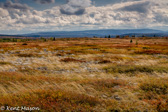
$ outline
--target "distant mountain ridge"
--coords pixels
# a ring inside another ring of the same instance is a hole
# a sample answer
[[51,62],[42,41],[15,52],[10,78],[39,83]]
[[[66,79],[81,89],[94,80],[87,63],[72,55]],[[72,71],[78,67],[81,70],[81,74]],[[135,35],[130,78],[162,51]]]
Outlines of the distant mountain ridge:
[[95,36],[98,37],[102,37],[106,36],[111,35],[111,37],[115,37],[117,35],[123,36],[126,35],[133,36],[131,35],[140,36],[144,35],[146,36],[150,36],[150,37],[155,35],[160,37],[161,36],[168,36],[168,32],[163,31],[159,30],[149,29],[102,29],[100,30],[93,30],[77,31],[62,31],[46,32],[42,32],[26,34],[18,35],[16,36],[32,37],[59,37],[57,38],[62,37],[91,37]]

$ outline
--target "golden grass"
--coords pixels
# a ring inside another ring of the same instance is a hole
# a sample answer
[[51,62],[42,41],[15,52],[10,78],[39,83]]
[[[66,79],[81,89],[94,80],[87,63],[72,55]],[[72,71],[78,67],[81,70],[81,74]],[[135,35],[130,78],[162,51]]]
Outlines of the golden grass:
[[[101,112],[114,111],[127,111],[131,112],[140,111],[164,111],[168,111],[168,43],[167,39],[133,39],[133,43],[130,43],[130,39],[115,39],[93,38],[65,38],[52,41],[48,39],[46,41],[42,40],[31,40],[24,42],[6,42],[0,44],[0,106],[20,106],[39,107],[41,111],[83,111],[81,112],[89,111]],[[138,40],[138,44],[135,43]]]

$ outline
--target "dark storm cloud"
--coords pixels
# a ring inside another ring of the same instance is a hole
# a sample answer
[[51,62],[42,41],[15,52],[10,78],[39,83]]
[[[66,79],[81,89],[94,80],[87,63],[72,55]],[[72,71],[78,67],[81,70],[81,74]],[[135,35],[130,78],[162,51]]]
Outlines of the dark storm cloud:
[[151,3],[149,2],[142,2],[144,3],[141,2],[139,3],[134,4],[127,6],[126,6],[118,10],[125,11],[130,11],[128,12],[134,11],[140,13],[147,13],[149,11],[151,7]]
[[75,9],[70,10],[72,9],[68,10],[66,10],[66,8],[61,8],[60,11],[62,14],[71,15],[80,15],[84,14],[85,10],[85,9],[83,8],[79,9],[81,8],[77,8],[74,10]]
[[32,9],[27,5],[26,4],[14,3],[10,1],[5,2],[7,3],[1,3],[0,6],[1,7],[8,10],[13,9],[17,9],[25,11]]
[[67,11],[63,9],[60,9],[60,10],[62,14],[73,15],[80,15],[84,14],[85,10],[86,9],[78,9],[77,11],[73,12]]
[[153,14],[155,14],[154,18],[155,22],[160,23],[167,24],[168,22],[168,15],[165,14],[160,12],[156,12]]
[[60,7],[60,11],[62,14],[71,15],[81,15],[85,13],[85,8],[90,6],[91,4],[91,0],[79,0],[81,1],[77,0],[68,0],[67,4],[64,5]]
[[56,1],[54,0],[33,0],[36,2],[42,4],[47,4],[54,3]]

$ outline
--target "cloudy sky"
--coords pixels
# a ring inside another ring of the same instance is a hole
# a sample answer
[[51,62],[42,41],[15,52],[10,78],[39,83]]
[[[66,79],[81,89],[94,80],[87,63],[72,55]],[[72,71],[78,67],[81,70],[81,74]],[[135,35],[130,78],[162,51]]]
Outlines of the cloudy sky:
[[104,29],[129,29],[150,28],[163,30],[168,31],[168,0],[0,0],[0,34],[19,34],[35,32],[52,31],[66,31],[81,30]]

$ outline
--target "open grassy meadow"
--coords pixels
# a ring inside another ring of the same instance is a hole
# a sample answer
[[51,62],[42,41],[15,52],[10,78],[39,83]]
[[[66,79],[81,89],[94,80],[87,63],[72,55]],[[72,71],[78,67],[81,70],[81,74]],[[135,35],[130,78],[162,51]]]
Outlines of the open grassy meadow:
[[0,42],[0,106],[9,107],[16,107],[20,106],[33,107],[38,107],[40,111],[44,112],[48,111],[69,112],[73,111],[74,112],[168,112],[168,39],[152,39],[138,38],[132,39],[132,43],[129,39],[105,38],[65,38],[61,39],[46,39],[32,40],[32,39],[22,42]]

